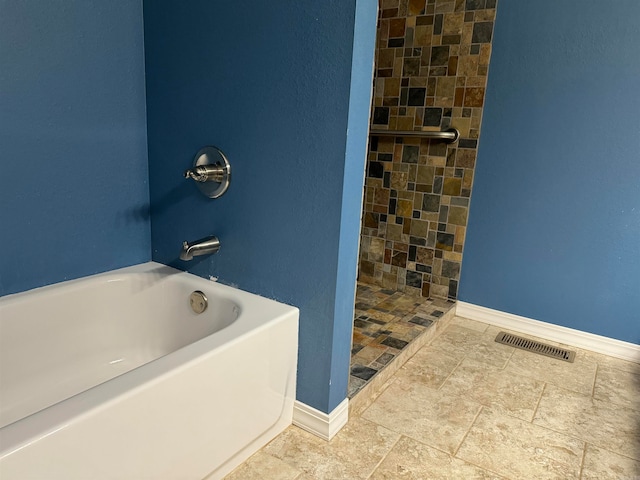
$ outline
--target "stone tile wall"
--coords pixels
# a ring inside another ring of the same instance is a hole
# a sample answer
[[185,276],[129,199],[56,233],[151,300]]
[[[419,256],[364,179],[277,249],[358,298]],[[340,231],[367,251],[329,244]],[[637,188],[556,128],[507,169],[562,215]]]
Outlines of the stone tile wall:
[[438,130],[456,127],[461,133],[460,141],[448,145],[439,141],[408,137],[383,136],[370,138],[360,254],[359,280],[380,285],[386,288],[418,295],[456,299],[482,114],[497,0],[380,0],[372,128],[395,130]]

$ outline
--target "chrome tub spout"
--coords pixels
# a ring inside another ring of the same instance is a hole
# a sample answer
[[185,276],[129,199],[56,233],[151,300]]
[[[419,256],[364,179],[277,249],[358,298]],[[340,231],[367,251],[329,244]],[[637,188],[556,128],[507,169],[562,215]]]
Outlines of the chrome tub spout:
[[188,261],[193,259],[193,257],[203,255],[212,254],[217,253],[220,248],[220,243],[217,237],[213,236],[209,236],[190,243],[186,241],[183,242],[182,250],[180,254],[180,259],[184,261]]

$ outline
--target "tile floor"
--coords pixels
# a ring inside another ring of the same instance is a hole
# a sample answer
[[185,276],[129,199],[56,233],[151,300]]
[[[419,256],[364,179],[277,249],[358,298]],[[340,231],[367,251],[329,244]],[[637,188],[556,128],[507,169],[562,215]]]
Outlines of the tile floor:
[[[348,424],[328,443],[294,426],[290,427],[228,476],[227,480],[399,479],[640,479],[640,365],[578,349],[575,363],[568,363],[494,343],[498,328],[455,316],[430,344],[423,347],[387,381],[381,393],[358,415],[351,414]],[[366,387],[356,397],[371,394]]]

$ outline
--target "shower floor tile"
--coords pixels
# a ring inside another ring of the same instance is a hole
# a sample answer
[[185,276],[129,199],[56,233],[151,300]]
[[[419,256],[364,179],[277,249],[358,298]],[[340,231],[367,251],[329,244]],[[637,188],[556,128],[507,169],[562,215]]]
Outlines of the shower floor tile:
[[427,299],[406,294],[359,282],[357,286],[351,362],[351,371],[348,394],[351,398],[364,388],[373,378],[378,373],[388,365],[417,338],[429,329],[456,304],[452,301],[437,299]]

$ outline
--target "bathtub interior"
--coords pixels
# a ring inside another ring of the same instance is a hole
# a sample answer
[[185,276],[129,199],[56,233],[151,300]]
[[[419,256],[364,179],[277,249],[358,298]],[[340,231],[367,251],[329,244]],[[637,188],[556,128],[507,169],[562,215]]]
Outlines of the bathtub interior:
[[[230,326],[240,316],[240,307],[237,302],[212,288],[206,289],[208,282],[163,266],[157,266],[138,273],[112,273],[0,298],[0,317],[2,333],[0,337],[0,428],[155,360]],[[190,308],[188,297],[193,290],[204,290],[209,302],[208,310],[198,315]]]

